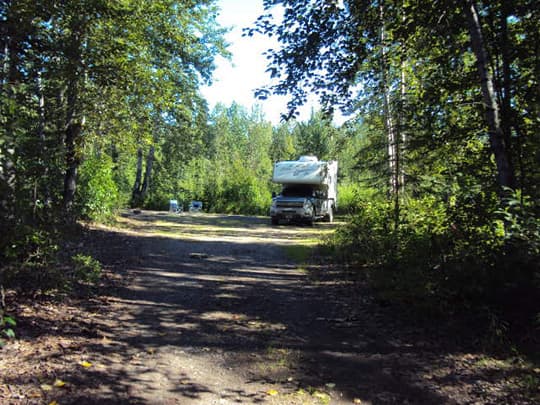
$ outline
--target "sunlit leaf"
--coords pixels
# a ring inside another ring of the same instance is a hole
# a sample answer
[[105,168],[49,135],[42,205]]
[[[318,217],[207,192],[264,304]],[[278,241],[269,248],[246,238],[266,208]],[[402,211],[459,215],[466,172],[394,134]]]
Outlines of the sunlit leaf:
[[324,392],[316,391],[312,394],[313,397],[325,402],[330,400],[330,396]]
[[13,330],[11,329],[7,329],[3,331],[6,336],[10,338],[15,338],[15,334]]
[[58,402],[54,400],[47,405],[58,405]]
[[92,363],[91,363],[87,361],[82,361],[79,363],[82,367],[87,368],[88,368],[92,367]]
[[279,394],[277,390],[273,389],[271,389],[267,391],[267,394],[270,396],[275,396]]
[[47,391],[47,392],[52,390],[53,388],[53,386],[49,384],[41,384],[40,387],[43,391]]
[[16,326],[16,322],[15,319],[9,316],[5,316],[4,318],[4,322],[9,325],[14,326]]
[[55,380],[55,381],[53,385],[56,387],[63,387],[67,384],[65,382],[59,379]]

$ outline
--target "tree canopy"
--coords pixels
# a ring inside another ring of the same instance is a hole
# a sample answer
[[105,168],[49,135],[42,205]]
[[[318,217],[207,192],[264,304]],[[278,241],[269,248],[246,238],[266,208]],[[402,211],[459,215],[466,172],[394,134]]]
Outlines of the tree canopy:
[[[412,113],[422,111],[429,125],[441,119],[448,119],[443,112],[453,108],[460,115],[481,114],[469,118],[478,126],[467,131],[487,134],[501,188],[531,187],[539,175],[535,159],[524,158],[524,143],[537,142],[538,122],[534,114],[538,112],[538,93],[524,88],[521,83],[524,77],[532,79],[537,70],[538,13],[531,1],[506,2],[438,1],[432,3],[392,1],[339,1],[269,0],[264,2],[268,13],[260,17],[256,26],[246,31],[250,36],[259,33],[277,37],[282,45],[280,49],[269,51],[269,73],[280,80],[276,85],[259,90],[259,96],[264,97],[270,92],[290,95],[289,116],[293,115],[300,104],[304,103],[309,92],[317,93],[326,109],[331,110],[340,107],[347,111],[368,111],[384,110],[385,124],[392,144],[398,144],[404,133],[415,134],[410,128],[417,122]],[[398,150],[392,146],[390,153],[398,157]],[[444,128],[447,132],[452,123],[444,122]]]
[[[13,285],[25,278],[42,281],[58,260],[63,239],[70,237],[64,227],[78,220],[109,221],[119,208],[166,209],[171,198],[186,206],[192,200],[201,200],[205,210],[212,212],[267,215],[275,185],[270,182],[273,163],[307,154],[339,161],[339,208],[346,223],[328,244],[336,259],[365,272],[381,296],[443,312],[476,304],[500,309],[509,303],[538,313],[538,262],[540,251],[540,118],[540,15],[534,1],[437,0],[432,2],[381,0],[264,0],[265,12],[245,34],[277,37],[281,47],[267,51],[270,85],[255,92],[262,99],[273,93],[290,96],[284,123],[272,126],[258,107],[248,109],[232,100],[210,110],[199,90],[202,84],[211,82],[216,56],[229,56],[224,28],[219,26],[215,0],[26,1],[10,0],[0,2],[0,229],[0,285]],[[297,109],[315,93],[323,106],[303,122],[297,120]],[[342,125],[334,125],[331,116],[339,108],[351,118]]]
[[[422,2],[385,0],[375,1],[351,0],[318,2],[310,0],[265,0],[265,12],[245,34],[276,36],[281,46],[268,51],[268,72],[275,84],[258,90],[257,95],[264,99],[271,93],[289,96],[287,117],[294,117],[299,106],[306,102],[308,94],[316,93],[328,114],[339,107],[353,117],[346,127],[361,138],[355,157],[357,173],[353,184],[344,195],[356,202],[355,215],[349,227],[340,231],[336,248],[349,259],[374,268],[383,267],[374,276],[383,290],[412,300],[447,297],[438,302],[488,301],[502,295],[534,296],[537,287],[539,244],[539,173],[538,156],[540,146],[538,41],[540,32],[540,18],[533,1],[482,1],[475,0]],[[529,309],[538,306],[529,301]]]

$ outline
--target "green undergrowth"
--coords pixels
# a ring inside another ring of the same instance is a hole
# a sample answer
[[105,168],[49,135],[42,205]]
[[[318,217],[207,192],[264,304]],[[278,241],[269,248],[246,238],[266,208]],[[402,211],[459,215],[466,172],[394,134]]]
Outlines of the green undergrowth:
[[7,339],[14,339],[16,336],[14,330],[17,324],[17,323],[14,317],[9,315],[5,313],[4,309],[0,308],[0,348],[5,346]]
[[284,247],[286,255],[289,259],[300,265],[305,265],[313,254],[314,248],[312,245],[296,244],[292,245],[288,245]]
[[312,262],[315,253],[319,251],[321,247],[321,243],[331,236],[335,230],[335,226],[330,228],[320,229],[315,230],[314,234],[304,235],[299,234],[297,238],[289,244],[284,247],[286,256],[297,264],[302,268],[308,266],[310,262]]
[[86,251],[86,243],[80,239],[84,232],[80,224],[63,225],[59,225],[36,228],[28,227],[21,227],[17,229],[9,243],[3,244],[0,254],[2,258],[2,264],[0,268],[0,285],[7,289],[13,290],[20,294],[31,295],[38,293],[55,294],[68,294],[90,290],[98,283],[101,277],[101,263]]
[[477,326],[485,331],[485,342],[494,347],[511,348],[511,340],[534,336],[540,326],[539,312],[540,276],[538,264],[540,260],[540,221],[536,214],[538,209],[532,202],[512,196],[501,203],[496,196],[478,195],[475,207],[470,206],[470,200],[440,201],[430,197],[408,201],[401,206],[399,225],[395,227],[395,212],[391,203],[383,200],[359,201],[357,210],[346,226],[339,228],[324,246],[334,261],[368,281],[379,300],[393,303],[427,319],[461,317],[474,318]]

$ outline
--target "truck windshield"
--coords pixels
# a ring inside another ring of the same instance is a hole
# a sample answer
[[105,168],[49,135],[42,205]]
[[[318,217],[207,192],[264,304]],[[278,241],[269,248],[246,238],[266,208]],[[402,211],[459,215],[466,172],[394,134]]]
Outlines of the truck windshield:
[[282,196],[289,197],[311,197],[313,194],[313,188],[309,186],[305,185],[290,185],[292,186],[287,186],[283,188],[282,192]]

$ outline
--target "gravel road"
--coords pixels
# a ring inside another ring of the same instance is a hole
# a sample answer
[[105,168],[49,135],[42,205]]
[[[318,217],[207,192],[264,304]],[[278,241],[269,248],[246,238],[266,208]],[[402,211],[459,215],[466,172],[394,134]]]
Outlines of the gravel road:
[[4,350],[0,365],[0,402],[14,404],[373,404],[531,403],[514,379],[524,370],[518,363],[511,367],[463,345],[463,340],[452,341],[445,331],[414,325],[399,308],[384,308],[375,302],[367,288],[333,276],[325,259],[307,260],[306,253],[337,225],[317,224],[313,227],[289,226],[269,226],[269,218],[203,214],[174,214],[144,211],[123,213],[115,227],[93,227],[88,236],[96,244],[113,286],[105,289],[100,296],[87,301],[84,309],[77,305],[29,303],[19,311],[21,339]]

